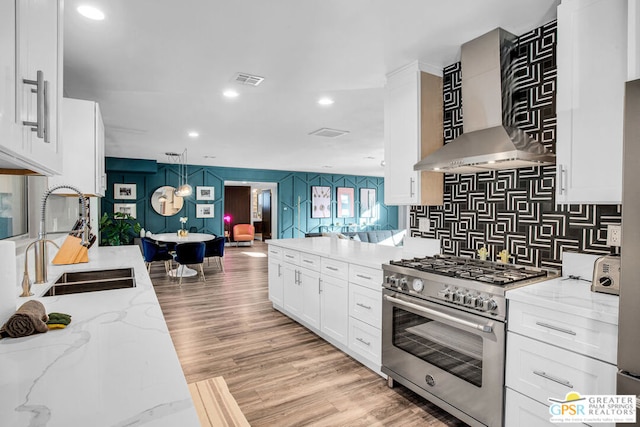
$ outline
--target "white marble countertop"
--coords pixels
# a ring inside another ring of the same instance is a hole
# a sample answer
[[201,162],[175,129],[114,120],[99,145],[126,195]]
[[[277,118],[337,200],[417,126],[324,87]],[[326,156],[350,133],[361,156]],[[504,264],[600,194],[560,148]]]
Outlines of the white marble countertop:
[[402,257],[402,248],[391,246],[387,246],[331,237],[312,237],[308,238],[297,238],[287,239],[267,240],[268,244],[280,247],[304,252],[342,261],[348,262],[373,268],[381,268],[381,264],[386,263],[393,259],[398,259]]
[[554,279],[511,290],[506,293],[506,299],[543,307],[616,325],[618,324],[618,308],[619,296],[592,292],[590,291],[591,281],[570,279],[560,277]]
[[[53,282],[63,271],[134,267],[136,284],[134,288],[39,298],[48,312],[64,312],[72,315],[72,322],[67,328],[21,338],[0,339],[0,424],[4,426],[129,426],[138,425],[161,426],[200,426],[199,421],[179,362],[150,279],[137,246],[120,247],[92,247],[89,252],[89,263],[49,267],[48,280]],[[50,285],[33,286],[33,292],[40,296]],[[27,298],[19,298],[17,306],[25,302]]]

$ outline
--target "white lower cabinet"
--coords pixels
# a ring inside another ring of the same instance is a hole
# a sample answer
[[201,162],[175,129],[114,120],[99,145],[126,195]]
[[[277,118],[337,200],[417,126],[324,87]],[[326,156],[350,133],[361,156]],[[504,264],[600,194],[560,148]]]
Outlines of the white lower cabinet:
[[271,244],[268,252],[269,284],[269,297],[275,308],[307,327],[335,346],[380,375],[385,376],[380,372],[381,360],[381,294],[382,270],[363,266],[318,255],[282,248]]
[[[615,361],[617,338],[617,326],[594,319],[573,314],[557,309],[553,310],[543,306],[509,299],[507,346],[505,376],[506,391],[505,410],[505,427],[534,426],[551,426],[549,409],[550,399],[564,400],[568,392],[575,392],[581,395],[615,395],[617,367],[610,361]],[[615,424],[589,424],[593,426],[613,427]]]
[[347,280],[332,277],[323,274],[321,286],[321,329],[322,333],[341,344],[346,346],[348,342],[348,284]]

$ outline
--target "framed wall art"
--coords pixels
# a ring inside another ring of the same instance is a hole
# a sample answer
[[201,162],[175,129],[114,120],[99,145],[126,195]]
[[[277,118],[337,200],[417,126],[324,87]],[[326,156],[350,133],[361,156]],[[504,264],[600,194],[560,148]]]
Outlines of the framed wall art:
[[136,200],[136,184],[128,184],[114,183],[114,199]]
[[197,204],[196,207],[196,217],[199,218],[214,218],[214,205],[212,204]]
[[135,219],[137,215],[136,208],[136,204],[134,203],[114,203],[114,214],[119,213],[129,215],[134,219]]
[[343,218],[355,216],[354,211],[354,196],[355,192],[354,188],[342,187],[337,187],[337,217]]
[[211,201],[215,200],[215,187],[209,186],[196,186],[196,200]]
[[331,218],[331,187],[327,186],[312,186],[311,189],[312,209],[311,216],[313,218]]
[[360,188],[360,218],[371,218],[375,217],[376,197],[376,189],[370,188]]

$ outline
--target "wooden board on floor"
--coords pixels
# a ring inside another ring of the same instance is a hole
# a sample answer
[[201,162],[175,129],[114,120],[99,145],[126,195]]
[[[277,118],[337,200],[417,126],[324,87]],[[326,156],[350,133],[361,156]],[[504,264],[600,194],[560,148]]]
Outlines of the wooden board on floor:
[[237,403],[229,391],[225,381],[221,376],[193,383],[188,385],[192,398],[202,426],[221,427],[249,427],[250,425],[241,411]]

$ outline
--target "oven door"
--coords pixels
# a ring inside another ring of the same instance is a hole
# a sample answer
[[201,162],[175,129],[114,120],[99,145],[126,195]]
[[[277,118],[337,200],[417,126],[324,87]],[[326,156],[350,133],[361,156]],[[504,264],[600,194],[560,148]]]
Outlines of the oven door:
[[383,370],[393,378],[408,381],[427,393],[421,394],[428,399],[434,396],[439,399],[430,399],[437,404],[440,400],[487,426],[502,426],[504,374],[505,328],[504,323],[385,289],[383,294],[382,357]]

